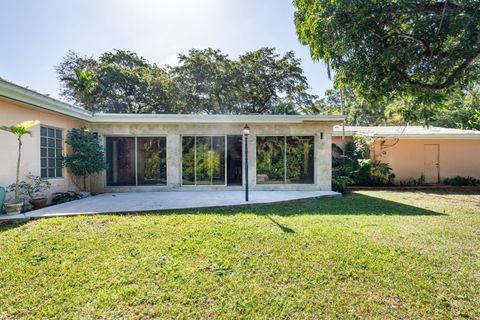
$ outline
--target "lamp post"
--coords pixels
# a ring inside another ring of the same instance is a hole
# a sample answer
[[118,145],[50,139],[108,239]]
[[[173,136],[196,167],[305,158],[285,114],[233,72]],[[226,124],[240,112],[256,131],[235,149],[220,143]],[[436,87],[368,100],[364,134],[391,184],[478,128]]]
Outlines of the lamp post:
[[248,186],[249,179],[248,170],[248,137],[250,133],[250,127],[246,123],[244,127],[243,129],[243,133],[245,145],[245,201],[249,201],[249,197],[248,191],[249,193]]

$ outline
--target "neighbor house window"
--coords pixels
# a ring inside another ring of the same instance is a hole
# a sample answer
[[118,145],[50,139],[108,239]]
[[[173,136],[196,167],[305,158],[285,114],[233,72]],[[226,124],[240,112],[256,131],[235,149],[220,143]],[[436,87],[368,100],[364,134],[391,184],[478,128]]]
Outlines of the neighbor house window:
[[226,157],[226,136],[184,136],[182,139],[182,185],[225,185]]
[[106,137],[106,143],[107,175],[107,185],[112,186],[160,185],[166,185],[166,137]]
[[62,130],[54,128],[42,126],[40,127],[41,165],[41,178],[55,178],[62,177],[63,173],[62,167],[63,145],[63,137]]
[[314,184],[314,136],[257,136],[257,184]]

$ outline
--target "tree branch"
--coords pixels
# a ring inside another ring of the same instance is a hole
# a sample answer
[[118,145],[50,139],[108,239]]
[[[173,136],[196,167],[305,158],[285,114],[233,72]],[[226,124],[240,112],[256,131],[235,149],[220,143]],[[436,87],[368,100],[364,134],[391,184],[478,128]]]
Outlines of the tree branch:
[[454,82],[461,74],[464,71],[477,59],[480,54],[480,50],[475,51],[468,57],[455,69],[451,73],[443,82],[431,83],[424,83],[419,81],[413,80],[408,79],[407,81],[412,85],[418,88],[435,91],[435,90],[439,90],[444,89],[448,87],[454,83]]

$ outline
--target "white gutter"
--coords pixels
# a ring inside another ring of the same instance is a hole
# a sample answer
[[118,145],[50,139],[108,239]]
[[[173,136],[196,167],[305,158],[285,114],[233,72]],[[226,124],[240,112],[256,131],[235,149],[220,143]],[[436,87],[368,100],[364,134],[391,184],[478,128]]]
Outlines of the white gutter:
[[[461,133],[444,133],[440,134],[404,134],[401,136],[401,140],[422,139],[426,139],[430,140],[434,139],[447,140],[480,140],[480,133],[473,133],[469,134]],[[398,136],[383,135],[375,134],[371,137],[378,139],[398,139]]]
[[[423,139],[430,140],[434,139],[445,140],[480,140],[480,132],[473,131],[470,133],[443,133],[405,134],[401,135],[401,140]],[[353,135],[366,136],[371,137],[377,139],[398,139],[398,135],[382,134],[367,134],[359,132],[353,131],[346,131],[344,136],[355,136]],[[341,137],[343,132],[335,130],[331,136],[337,137]]]

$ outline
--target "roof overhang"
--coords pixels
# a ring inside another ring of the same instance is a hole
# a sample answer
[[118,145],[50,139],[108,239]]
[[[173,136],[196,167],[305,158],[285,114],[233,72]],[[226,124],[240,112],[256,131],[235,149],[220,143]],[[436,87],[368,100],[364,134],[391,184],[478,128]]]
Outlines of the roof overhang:
[[[422,140],[420,139],[431,140],[437,139],[440,140],[480,140],[480,132],[472,131],[468,133],[437,133],[409,134],[369,134],[360,132],[352,131],[345,131],[345,136],[349,137],[357,135],[358,136],[363,136],[370,137],[374,139],[393,140],[391,139],[412,140]],[[342,137],[342,132],[334,129],[332,136],[337,137]]]
[[0,97],[12,100],[50,111],[58,113],[82,120],[89,120],[91,116],[90,113],[82,109],[46,96],[34,91],[17,85],[6,81],[0,81]]
[[376,139],[380,139],[389,140],[393,139],[412,140],[419,140],[423,139],[430,140],[436,139],[443,140],[480,140],[480,133],[476,134],[458,134],[450,133],[448,134],[415,134],[393,135],[373,135],[372,137]]
[[105,124],[135,124],[142,123],[146,124],[163,123],[167,123],[182,124],[186,123],[199,124],[217,124],[226,123],[230,124],[239,123],[314,123],[330,122],[337,123],[343,121],[343,117],[335,115],[315,115],[311,116],[297,115],[215,115],[193,114],[96,114],[89,119],[90,123]]

